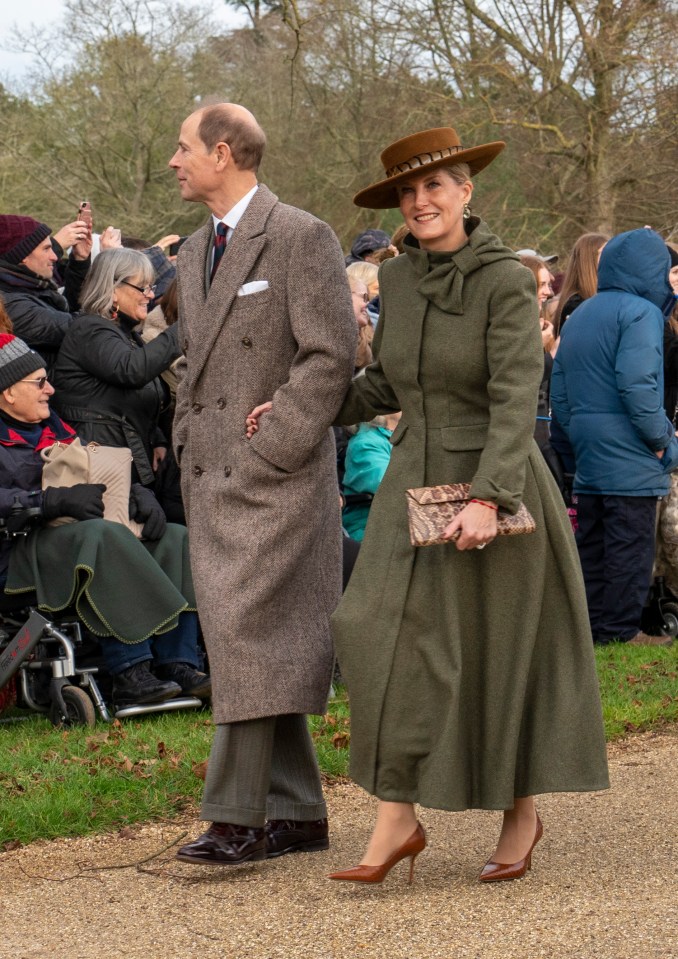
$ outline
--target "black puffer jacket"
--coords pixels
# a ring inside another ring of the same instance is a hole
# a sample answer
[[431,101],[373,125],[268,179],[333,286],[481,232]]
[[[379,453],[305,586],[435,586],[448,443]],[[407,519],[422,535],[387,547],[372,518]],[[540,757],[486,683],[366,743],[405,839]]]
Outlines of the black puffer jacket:
[[39,276],[24,266],[6,263],[0,259],[0,295],[13,324],[13,332],[45,359],[47,372],[51,375],[58,350],[73,320],[73,313],[77,310],[80,290],[90,265],[90,260],[79,261],[70,256],[64,274],[64,296],[60,294],[54,282]]
[[147,345],[132,329],[137,322],[121,314],[117,322],[96,315],[82,315],[75,318],[61,346],[55,367],[53,381],[56,391],[53,403],[63,418],[74,426],[82,440],[118,447],[127,447],[132,451],[134,462],[133,480],[148,485],[153,484],[152,449],[166,442],[158,429],[158,417],[169,400],[167,388],[159,376],[179,355],[176,326],[170,327]]

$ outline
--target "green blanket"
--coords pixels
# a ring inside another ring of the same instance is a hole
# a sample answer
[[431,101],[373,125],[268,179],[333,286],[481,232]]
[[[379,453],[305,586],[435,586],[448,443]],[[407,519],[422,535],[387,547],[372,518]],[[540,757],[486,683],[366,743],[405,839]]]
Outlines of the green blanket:
[[12,549],[5,592],[11,594],[36,590],[39,609],[54,612],[74,606],[78,616],[87,628],[96,636],[112,636],[124,642],[133,644],[175,627],[180,612],[197,609],[188,554],[188,541],[185,527],[169,523],[162,538],[155,542],[141,542],[125,527],[117,523],[95,519],[35,531],[17,541]]

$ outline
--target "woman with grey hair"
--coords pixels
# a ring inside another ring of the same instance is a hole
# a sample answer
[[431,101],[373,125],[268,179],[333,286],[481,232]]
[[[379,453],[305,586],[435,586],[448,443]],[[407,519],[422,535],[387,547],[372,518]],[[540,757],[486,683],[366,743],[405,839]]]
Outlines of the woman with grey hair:
[[83,441],[93,441],[104,445],[129,448],[133,455],[133,480],[147,486],[153,485],[157,467],[165,456],[167,443],[158,426],[159,416],[169,401],[168,391],[160,376],[179,355],[176,327],[170,327],[146,345],[135,329],[146,320],[148,305],[153,296],[153,268],[148,258],[138,251],[122,248],[101,252],[91,267],[81,293],[81,314],[74,320],[60,348],[53,375],[60,415],[74,426]]

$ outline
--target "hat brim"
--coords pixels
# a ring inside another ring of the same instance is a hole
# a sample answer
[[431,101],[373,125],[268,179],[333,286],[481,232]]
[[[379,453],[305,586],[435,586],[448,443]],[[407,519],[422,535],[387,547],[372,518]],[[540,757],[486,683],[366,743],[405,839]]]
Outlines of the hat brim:
[[353,198],[353,203],[357,206],[370,209],[387,209],[399,207],[400,202],[396,186],[407,178],[425,174],[440,167],[457,165],[463,163],[468,164],[472,177],[490,164],[506,146],[503,140],[467,149],[404,172],[396,174],[359,191]]

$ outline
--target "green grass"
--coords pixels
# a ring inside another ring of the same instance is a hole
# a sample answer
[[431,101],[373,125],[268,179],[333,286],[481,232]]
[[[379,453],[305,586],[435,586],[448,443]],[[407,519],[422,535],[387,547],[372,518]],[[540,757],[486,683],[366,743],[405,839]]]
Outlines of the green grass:
[[[95,729],[57,730],[44,718],[33,715],[26,721],[0,725],[0,850],[12,843],[114,830],[134,823],[174,817],[198,803],[202,790],[201,765],[207,758],[213,733],[209,713],[184,712],[98,725]],[[607,740],[613,740],[643,730],[655,729],[678,722],[678,643],[670,649],[619,645],[596,649]],[[323,773],[332,779],[347,775],[350,734],[349,707],[345,691],[340,688],[325,717],[311,717],[310,725]]]
[[73,728],[65,731],[56,729],[43,717],[31,717],[30,721],[0,726],[0,848],[7,842],[80,835],[92,832],[116,829],[141,821],[175,816],[199,799],[203,782],[195,772],[208,755],[213,728],[208,713],[161,714],[138,721],[115,722],[112,726],[100,722],[95,729]]
[[597,669],[600,685],[606,736],[609,741],[637,732],[660,727],[667,724],[678,722],[678,640],[670,648],[654,647],[635,647],[623,644],[617,644],[596,648]]

